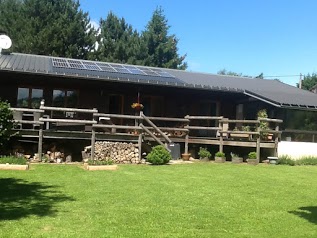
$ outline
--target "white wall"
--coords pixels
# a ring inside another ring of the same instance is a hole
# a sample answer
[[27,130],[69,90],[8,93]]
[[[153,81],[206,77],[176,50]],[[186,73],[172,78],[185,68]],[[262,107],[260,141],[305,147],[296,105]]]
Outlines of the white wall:
[[288,155],[294,159],[300,159],[300,157],[305,156],[316,156],[317,158],[317,143],[305,142],[300,142],[284,141],[280,141],[278,145],[278,156],[284,155]]

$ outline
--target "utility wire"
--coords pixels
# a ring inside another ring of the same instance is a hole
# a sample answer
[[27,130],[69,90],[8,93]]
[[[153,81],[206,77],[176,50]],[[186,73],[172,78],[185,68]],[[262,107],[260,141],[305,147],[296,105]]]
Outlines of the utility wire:
[[299,77],[302,75],[298,74],[300,75],[286,75],[272,76],[268,76],[264,75],[263,77],[265,78],[270,77],[276,77],[274,78],[283,77]]

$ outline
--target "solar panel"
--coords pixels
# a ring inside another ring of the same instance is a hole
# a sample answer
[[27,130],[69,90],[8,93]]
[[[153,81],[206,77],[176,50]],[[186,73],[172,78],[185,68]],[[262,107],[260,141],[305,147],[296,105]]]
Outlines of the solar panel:
[[[174,76],[161,69],[154,68],[140,67],[130,65],[114,64],[105,63],[97,62],[91,62],[79,60],[68,59],[52,58],[52,63],[54,67],[63,68],[74,69],[85,70],[105,72],[120,73],[139,75],[144,75],[153,76],[157,77],[156,81],[167,81],[163,78],[175,78]],[[162,77],[162,79],[158,78]]]
[[58,67],[62,67],[66,68],[69,67],[67,61],[68,60],[63,59],[59,59],[53,58],[52,60],[53,66]]
[[144,74],[141,70],[134,66],[125,66],[125,68],[129,70],[132,74],[137,74],[144,75]]
[[142,69],[142,70],[145,74],[155,76],[159,76],[157,73],[149,69]]
[[73,60],[68,60],[68,63],[71,68],[80,69],[85,69],[85,67],[82,63],[81,61]]
[[97,63],[88,62],[84,62],[83,64],[86,68],[86,69],[90,70],[101,71],[100,67],[97,65],[95,64]]

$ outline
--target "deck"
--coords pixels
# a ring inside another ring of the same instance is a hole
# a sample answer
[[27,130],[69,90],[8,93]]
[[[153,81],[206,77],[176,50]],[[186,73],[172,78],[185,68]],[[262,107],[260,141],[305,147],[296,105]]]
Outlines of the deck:
[[[134,115],[108,114],[100,113],[95,109],[60,108],[56,107],[46,107],[43,103],[39,109],[12,108],[15,122],[18,127],[15,131],[19,134],[20,138],[25,139],[32,138],[38,140],[38,154],[42,155],[42,149],[43,139],[57,139],[86,140],[90,141],[93,149],[95,141],[100,140],[131,142],[138,144],[141,158],[141,150],[143,141],[153,141],[164,146],[169,143],[179,143],[184,145],[184,153],[187,154],[189,145],[193,144],[206,145],[214,145],[219,147],[219,151],[223,151],[223,146],[248,147],[255,148],[259,159],[261,148],[267,148],[272,149],[276,152],[281,133],[279,129],[279,124],[283,122],[279,119],[259,118],[256,120],[237,120],[225,118],[221,116],[196,116],[188,115],[183,118],[153,117],[148,117],[144,115],[142,111]],[[270,124],[272,129],[263,130],[260,126],[263,122]],[[53,112],[58,112],[65,117],[53,118]],[[263,138],[263,135],[271,135],[270,139]],[[85,115],[85,117],[74,117],[74,114],[81,115]],[[30,118],[26,120],[24,115]]]

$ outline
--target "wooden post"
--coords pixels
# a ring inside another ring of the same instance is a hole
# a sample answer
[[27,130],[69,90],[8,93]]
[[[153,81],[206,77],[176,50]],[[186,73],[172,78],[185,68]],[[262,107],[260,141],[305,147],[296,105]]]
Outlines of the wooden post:
[[42,156],[43,140],[43,124],[40,124],[39,134],[38,147],[38,157],[40,161],[42,160]]
[[222,131],[224,130],[223,127],[223,122],[221,121],[219,121],[219,127],[221,132],[218,134],[220,134],[219,137],[220,135],[219,140],[219,152],[223,152],[223,135]]
[[[189,129],[187,133],[186,132],[185,141],[185,149],[184,153],[187,154],[188,154],[189,150],[188,152],[189,148],[189,131],[190,133]],[[186,114],[185,119],[188,119],[189,117],[189,115],[187,115]],[[189,120],[187,123],[187,126],[189,126],[190,122]]]
[[[38,157],[40,161],[42,160],[43,146],[43,128],[44,124],[42,123],[40,123],[39,126],[39,132],[38,149]],[[45,102],[43,98],[40,103],[40,109],[43,105],[44,108],[44,104]],[[41,118],[42,118],[44,113],[42,111],[40,117]]]
[[138,139],[138,149],[139,159],[141,162],[142,156],[142,136],[143,136],[141,132],[140,133]]
[[96,132],[94,127],[92,127],[92,131],[91,144],[91,160],[95,159],[94,158],[95,148],[95,146]]
[[279,131],[279,125],[280,124],[276,123],[275,131],[277,132],[275,136],[275,143],[274,152],[274,156],[277,157],[277,153],[278,145],[280,134],[278,133]]
[[260,161],[260,151],[261,135],[261,129],[258,123],[258,126],[257,131],[259,132],[256,143],[256,148],[257,160]]
[[189,150],[189,145],[188,147],[189,141],[189,135],[190,134],[186,133],[185,138],[185,149],[184,153],[187,154],[188,154]]

